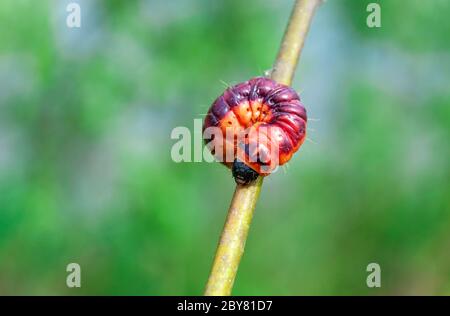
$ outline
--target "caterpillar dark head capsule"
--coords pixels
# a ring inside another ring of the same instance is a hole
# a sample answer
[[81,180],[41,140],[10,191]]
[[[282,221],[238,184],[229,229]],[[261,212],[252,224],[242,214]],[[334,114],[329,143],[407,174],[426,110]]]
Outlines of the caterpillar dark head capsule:
[[246,185],[255,180],[256,180],[259,175],[257,172],[250,167],[244,163],[237,159],[235,159],[232,166],[232,174],[237,184]]
[[231,169],[236,182],[243,185],[247,184],[255,180],[259,175],[267,176],[278,167],[289,161],[294,153],[299,149],[305,140],[307,119],[306,111],[300,100],[299,95],[290,87],[264,77],[257,77],[228,88],[225,92],[214,101],[207,114],[203,126],[203,133],[207,145],[216,159]]

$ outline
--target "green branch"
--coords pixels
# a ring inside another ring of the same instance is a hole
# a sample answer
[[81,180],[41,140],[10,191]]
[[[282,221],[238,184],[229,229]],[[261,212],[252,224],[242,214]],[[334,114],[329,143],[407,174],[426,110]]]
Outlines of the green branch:
[[[235,191],[216,253],[210,275],[206,286],[205,295],[212,296],[230,296],[237,271],[244,249],[254,211],[260,192],[263,181],[263,177],[259,177],[258,179],[248,186],[237,185]],[[291,84],[302,48],[315,11],[322,0],[297,0],[293,9],[271,74],[271,78],[276,81],[287,85]]]

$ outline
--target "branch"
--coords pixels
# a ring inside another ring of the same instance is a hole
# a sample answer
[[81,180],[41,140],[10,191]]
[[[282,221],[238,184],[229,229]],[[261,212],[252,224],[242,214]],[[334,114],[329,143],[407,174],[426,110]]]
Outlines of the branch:
[[[259,177],[256,181],[246,186],[237,185],[231,203],[225,224],[216,253],[210,275],[206,286],[205,295],[210,296],[225,296],[230,295],[239,264],[242,256],[254,211],[260,192],[263,181],[263,177]],[[297,0],[291,14],[288,25],[283,38],[278,55],[275,62],[271,76],[272,79],[283,84],[290,85],[292,81],[300,54],[315,10],[321,2],[321,0]]]

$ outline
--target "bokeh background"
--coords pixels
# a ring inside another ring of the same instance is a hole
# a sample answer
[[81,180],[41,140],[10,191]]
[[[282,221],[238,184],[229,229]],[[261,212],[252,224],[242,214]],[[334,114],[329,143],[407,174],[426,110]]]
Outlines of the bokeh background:
[[[271,69],[293,2],[289,0],[172,0],[168,1],[146,0],[79,0],[83,24],[78,30],[66,27],[66,1],[1,0],[0,5],[0,294],[86,295],[201,295],[235,185],[229,171],[217,163],[174,163],[170,157],[172,128],[180,125],[193,129],[193,118],[202,118],[212,101],[224,90],[225,84],[234,84]],[[371,29],[366,26],[368,0],[328,0],[317,12],[302,55],[293,87],[300,91],[310,117],[308,140],[287,167],[266,179],[235,285],[235,295],[313,295],[450,294],[450,40],[449,0],[377,1],[382,7],[382,27]],[[66,285],[66,265],[72,261],[82,265],[82,288],[70,290]],[[366,266],[373,261],[381,265],[382,287],[374,290],[366,287]]]

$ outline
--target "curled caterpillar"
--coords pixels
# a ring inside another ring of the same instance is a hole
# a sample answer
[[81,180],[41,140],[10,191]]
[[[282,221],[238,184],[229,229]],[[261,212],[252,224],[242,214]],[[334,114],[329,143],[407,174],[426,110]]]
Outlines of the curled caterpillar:
[[[299,95],[290,87],[264,77],[256,77],[227,89],[214,102],[206,115],[203,127],[204,139],[215,158],[230,168],[237,183],[245,185],[256,179],[260,175],[265,176],[271,173],[277,166],[285,164],[299,148],[305,140],[307,119],[306,111],[300,100]],[[209,133],[204,132],[211,128],[216,130]]]

